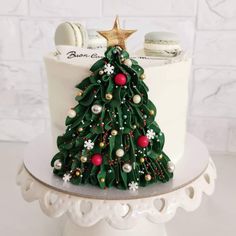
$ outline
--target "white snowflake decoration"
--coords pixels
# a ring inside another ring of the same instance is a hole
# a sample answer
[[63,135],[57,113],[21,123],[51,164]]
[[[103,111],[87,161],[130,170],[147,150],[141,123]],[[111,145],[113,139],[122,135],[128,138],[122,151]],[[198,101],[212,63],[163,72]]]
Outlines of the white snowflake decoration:
[[84,142],[84,147],[88,149],[89,150],[93,149],[94,145],[94,143],[90,140]]
[[129,190],[134,191],[138,190],[138,183],[133,181],[132,182],[128,184],[129,188]]
[[153,130],[154,129],[149,129],[151,130],[147,130],[147,134],[146,135],[149,140],[152,139],[154,139],[156,134]]
[[64,182],[69,182],[72,176],[69,174],[64,174],[63,179]]
[[108,74],[109,75],[113,74],[114,72],[114,66],[113,66],[109,63],[105,65],[104,68],[104,72]]

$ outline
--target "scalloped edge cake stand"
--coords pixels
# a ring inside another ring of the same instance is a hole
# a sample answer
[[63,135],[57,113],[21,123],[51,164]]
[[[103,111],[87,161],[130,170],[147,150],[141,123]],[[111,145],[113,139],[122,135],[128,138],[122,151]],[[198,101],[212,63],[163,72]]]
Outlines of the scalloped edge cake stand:
[[63,236],[109,236],[107,235],[117,236],[121,234],[125,236],[140,236],[145,234],[149,234],[161,236],[166,236],[165,223],[173,218],[178,208],[182,208],[188,211],[193,211],[200,206],[203,193],[211,195],[215,189],[216,170],[215,166],[204,144],[188,133],[186,140],[186,149],[183,157],[176,166],[175,177],[173,180],[165,184],[154,184],[144,188],[140,188],[135,192],[112,189],[104,190],[91,186],[75,186],[71,184],[64,184],[61,179],[53,175],[49,163],[53,152],[51,148],[51,139],[48,135],[44,134],[28,145],[25,155],[24,163],[17,173],[17,183],[21,188],[22,196],[27,202],[38,201],[43,212],[50,217],[59,217],[63,215],[67,215],[67,221],[64,228]]

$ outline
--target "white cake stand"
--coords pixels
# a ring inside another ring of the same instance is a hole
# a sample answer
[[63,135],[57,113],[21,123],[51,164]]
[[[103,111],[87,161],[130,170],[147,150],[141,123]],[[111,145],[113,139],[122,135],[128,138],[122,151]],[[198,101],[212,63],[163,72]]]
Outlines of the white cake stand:
[[165,184],[154,184],[144,188],[140,188],[135,192],[128,190],[127,191],[114,189],[102,190],[97,187],[88,185],[82,186],[76,186],[69,183],[65,183],[59,178],[52,174],[52,169],[50,166],[50,161],[53,155],[51,139],[48,134],[44,134],[28,145],[25,155],[24,163],[17,175],[17,182],[21,187],[22,194],[24,199],[29,202],[38,201],[43,212],[50,217],[59,217],[65,214],[67,215],[67,222],[64,228],[63,236],[106,236],[110,235],[115,236],[133,236],[151,235],[166,236],[165,223],[173,218],[177,209],[181,207],[188,211],[192,211],[199,207],[203,193],[210,195],[214,190],[216,175],[216,170],[214,165],[205,146],[196,138],[188,133],[186,140],[186,148],[183,158],[177,163],[174,179]]

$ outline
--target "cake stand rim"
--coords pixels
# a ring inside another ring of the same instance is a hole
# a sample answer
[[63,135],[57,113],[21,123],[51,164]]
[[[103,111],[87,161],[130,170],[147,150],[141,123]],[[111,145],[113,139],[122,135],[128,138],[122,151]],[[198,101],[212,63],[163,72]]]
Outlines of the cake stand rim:
[[[62,194],[65,194],[84,199],[106,201],[124,201],[128,200],[129,201],[143,199],[154,198],[168,194],[179,190],[189,185],[194,182],[204,174],[208,168],[208,167],[210,163],[210,156],[209,159],[208,163],[201,173],[194,178],[182,185],[179,185],[179,187],[173,188],[173,189],[159,194],[146,196],[140,196],[136,195],[135,197],[131,195],[130,194],[130,199],[129,197],[120,199],[118,198],[96,198],[89,195],[81,195],[65,190],[52,186],[51,185],[44,182],[38,178],[33,175],[27,168],[23,162],[23,166],[26,171],[30,176],[41,184],[45,187],[53,190],[58,192]],[[122,192],[126,191],[130,191],[128,190],[117,190]],[[98,188],[98,191],[103,191],[103,190]],[[157,183],[153,183],[154,186]],[[95,187],[91,185],[90,185],[88,186]]]
[[[34,174],[32,172],[28,166],[30,164],[25,161],[30,161],[26,159],[28,157],[24,158],[23,166],[29,175],[34,179],[44,186],[55,191],[57,191],[63,194],[65,194],[84,199],[96,200],[117,201],[122,201],[129,200],[127,201],[156,197],[171,193],[172,192],[177,191],[182,188],[189,185],[198,179],[207,169],[210,163],[211,158],[207,149],[203,143],[197,138],[193,135],[189,133],[186,134],[187,138],[191,137],[195,139],[204,147],[206,156],[205,155],[206,162],[204,166],[199,173],[192,178],[182,184],[181,184],[174,188],[161,192],[157,194],[140,195],[139,196],[138,191],[133,193],[132,191],[126,190],[121,190],[113,188],[108,190],[112,191],[112,189],[121,193],[128,192],[130,192],[130,195],[127,195],[123,198],[115,198],[107,197],[107,195],[97,197],[96,194],[92,195],[84,194],[80,194],[76,192],[71,192],[71,191],[66,189],[66,188],[63,189],[52,185],[52,184],[46,182],[38,177]],[[88,184],[87,187],[94,188],[99,192],[102,191],[107,191],[99,188],[100,187],[93,186]],[[159,186],[163,184],[159,183],[154,183],[149,186],[143,187],[141,188],[148,191],[148,187],[149,187],[157,185]],[[63,182],[61,178],[57,176],[53,175],[52,175],[54,179],[55,178],[60,181]],[[181,163],[181,159],[177,162],[177,166]],[[166,184],[171,183],[172,179],[167,183],[163,183]],[[84,185],[80,185],[82,186],[86,186]],[[37,139],[34,140],[37,141]],[[81,187],[77,186],[75,187]]]

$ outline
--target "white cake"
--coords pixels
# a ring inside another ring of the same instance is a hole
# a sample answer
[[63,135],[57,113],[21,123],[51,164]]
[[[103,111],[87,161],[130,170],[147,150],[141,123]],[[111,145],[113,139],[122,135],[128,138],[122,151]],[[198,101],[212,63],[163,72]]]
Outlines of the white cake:
[[[175,164],[177,163],[184,151],[186,127],[186,121],[188,94],[188,80],[190,72],[191,60],[181,55],[178,59],[172,60],[142,59],[135,58],[144,69],[146,76],[145,82],[149,88],[149,99],[157,106],[157,113],[156,117],[157,121],[165,135],[165,140],[164,150]],[[72,60],[66,59],[62,61],[58,57],[53,54],[50,54],[44,58],[45,62],[48,80],[49,97],[49,101],[51,116],[51,120],[53,139],[56,147],[56,142],[57,136],[63,134],[66,127],[64,125],[68,110],[76,104],[75,97],[78,91],[78,90],[74,87],[90,74],[89,68],[99,59],[94,57],[76,58]],[[85,54],[84,50],[87,50],[87,54],[92,54],[95,52],[84,48],[81,54]],[[79,53],[81,49],[77,48],[77,53]]]

